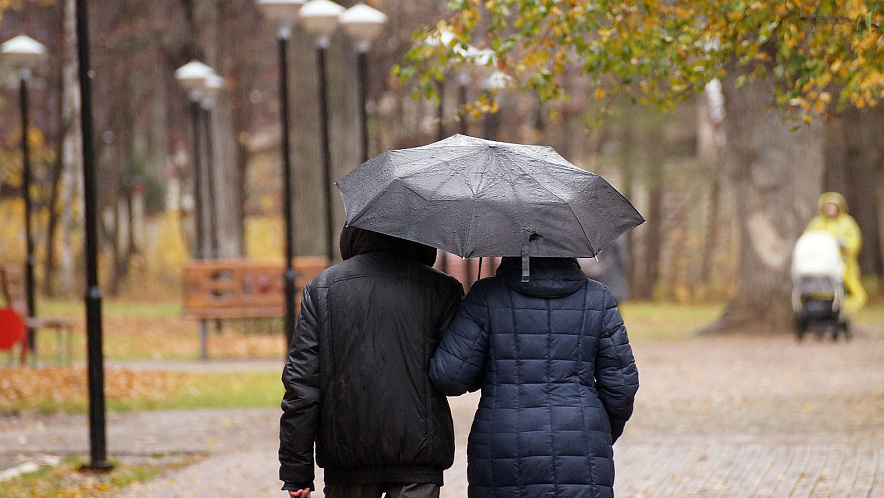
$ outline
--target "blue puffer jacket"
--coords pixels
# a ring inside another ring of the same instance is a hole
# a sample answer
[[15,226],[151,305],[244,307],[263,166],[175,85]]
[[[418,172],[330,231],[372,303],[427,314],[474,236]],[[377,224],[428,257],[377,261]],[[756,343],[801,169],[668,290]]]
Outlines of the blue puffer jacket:
[[431,360],[429,374],[434,387],[450,396],[481,388],[482,394],[469,437],[468,450],[469,497],[613,497],[614,472],[612,444],[622,432],[627,419],[631,416],[639,377],[622,319],[606,286],[584,277],[575,260],[562,258],[531,258],[529,283],[520,283],[521,267],[519,258],[505,258],[495,277],[483,279],[473,286]]

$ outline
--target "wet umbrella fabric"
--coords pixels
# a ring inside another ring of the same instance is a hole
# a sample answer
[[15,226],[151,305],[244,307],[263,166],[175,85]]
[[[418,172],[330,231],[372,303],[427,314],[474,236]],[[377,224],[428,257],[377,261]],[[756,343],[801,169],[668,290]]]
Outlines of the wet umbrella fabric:
[[645,221],[626,199],[601,177],[572,165],[550,147],[495,142],[459,134],[426,146],[385,152],[364,163],[336,183],[344,201],[347,224],[430,245],[463,257],[516,256],[593,257],[619,236]]

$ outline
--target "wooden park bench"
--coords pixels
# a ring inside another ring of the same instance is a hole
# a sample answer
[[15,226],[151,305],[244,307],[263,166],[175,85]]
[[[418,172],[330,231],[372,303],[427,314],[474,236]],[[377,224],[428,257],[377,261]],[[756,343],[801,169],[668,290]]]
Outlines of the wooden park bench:
[[[36,339],[36,332],[42,329],[50,329],[56,332],[56,356],[59,363],[70,363],[72,356],[72,331],[76,322],[66,318],[30,317],[28,313],[26,284],[22,267],[14,263],[7,263],[0,266],[0,285],[2,285],[2,293],[10,308],[23,319],[28,329],[34,330]],[[22,363],[26,356],[26,352],[23,348]]]
[[[242,318],[257,318],[284,317],[285,311],[284,266],[280,263],[242,259],[206,259],[190,261],[184,268],[184,294],[183,313],[186,318],[205,320],[216,320]],[[293,264],[296,274],[296,310],[300,307],[301,289],[327,267],[329,262],[326,257],[308,257],[295,257]],[[205,327],[200,327],[201,357],[207,357],[207,340]]]

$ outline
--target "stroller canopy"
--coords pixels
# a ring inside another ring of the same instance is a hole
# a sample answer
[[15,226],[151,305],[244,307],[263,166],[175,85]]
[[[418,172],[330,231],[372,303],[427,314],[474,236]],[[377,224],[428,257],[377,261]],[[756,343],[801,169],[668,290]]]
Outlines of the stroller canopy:
[[844,264],[838,243],[834,236],[825,231],[814,230],[805,233],[797,240],[793,253],[792,274],[793,280],[806,277],[826,277],[841,281],[844,268]]

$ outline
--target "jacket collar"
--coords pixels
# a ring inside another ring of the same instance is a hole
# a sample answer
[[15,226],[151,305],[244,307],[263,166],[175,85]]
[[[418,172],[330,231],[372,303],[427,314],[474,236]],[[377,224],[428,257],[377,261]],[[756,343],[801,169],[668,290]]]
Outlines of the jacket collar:
[[521,282],[522,269],[521,264],[521,259],[516,257],[505,257],[497,271],[497,276],[509,287],[523,295],[542,298],[554,298],[567,296],[575,292],[585,285],[587,278],[580,269],[576,259],[572,258],[530,258],[530,282]]
[[436,261],[436,249],[419,243],[347,225],[342,231],[340,239],[340,249],[343,261],[357,255],[374,252],[386,252],[395,253],[417,261],[431,267]]

